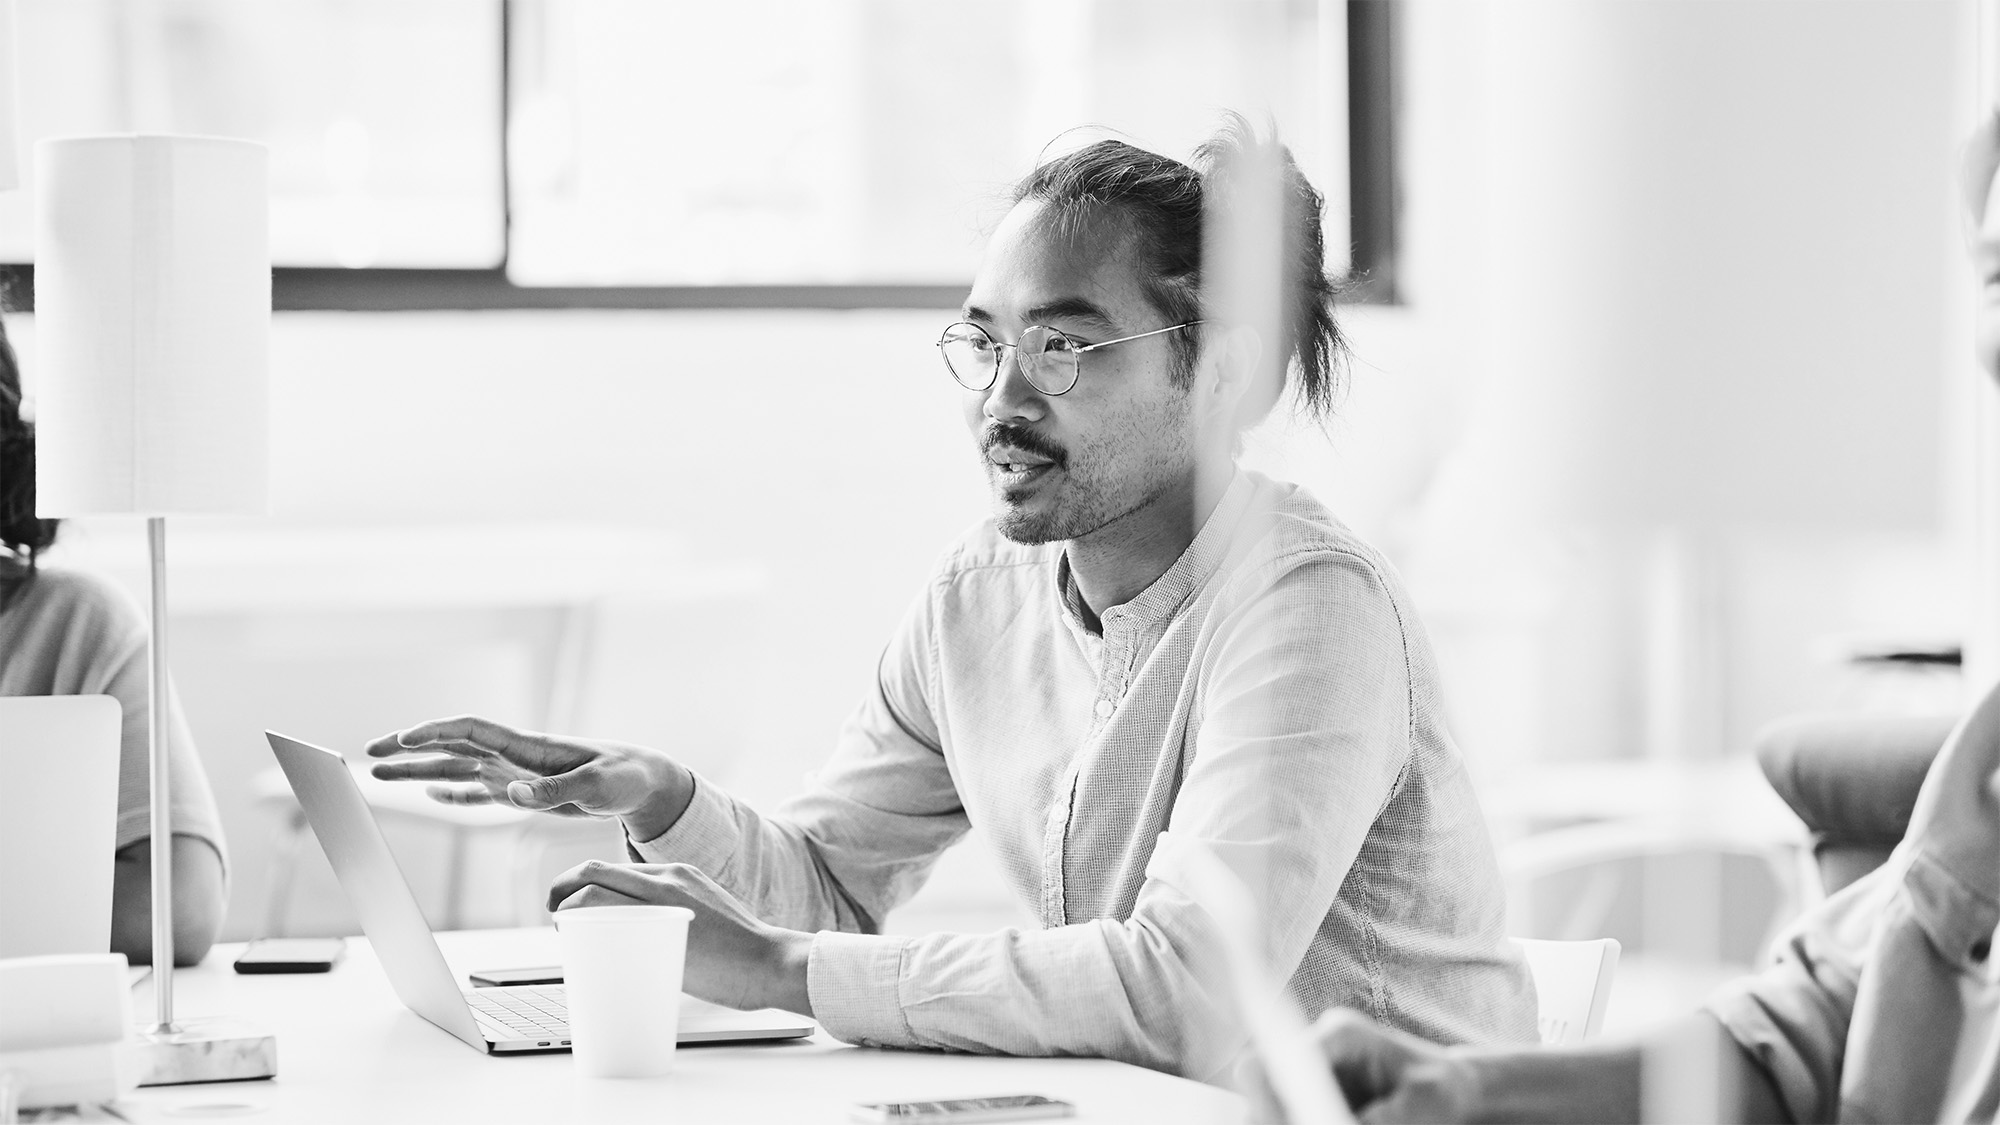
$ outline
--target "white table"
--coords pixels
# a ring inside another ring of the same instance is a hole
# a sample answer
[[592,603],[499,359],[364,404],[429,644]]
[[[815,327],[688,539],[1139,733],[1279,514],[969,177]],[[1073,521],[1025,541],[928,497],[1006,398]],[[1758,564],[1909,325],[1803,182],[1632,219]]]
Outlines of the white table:
[[[365,939],[350,939],[346,957],[328,974],[243,976],[230,969],[240,945],[218,945],[200,967],[175,974],[176,1012],[181,1015],[229,1015],[256,1021],[277,1036],[279,1071],[276,1080],[135,1090],[118,1105],[131,1122],[219,1120],[387,1125],[394,1122],[788,1122],[844,1122],[851,1103],[1035,1093],[1073,1102],[1080,1121],[1238,1123],[1247,1117],[1243,1100],[1217,1088],[1119,1063],[1082,1059],[1024,1059],[878,1050],[843,1045],[823,1034],[790,1043],[682,1048],[673,1075],[654,1080],[588,1080],[576,1077],[568,1054],[497,1057],[480,1054],[417,1016],[398,1002]],[[439,943],[461,981],[468,970],[556,963],[553,929],[442,932]],[[135,1012],[152,1011],[151,981],[134,988]]]

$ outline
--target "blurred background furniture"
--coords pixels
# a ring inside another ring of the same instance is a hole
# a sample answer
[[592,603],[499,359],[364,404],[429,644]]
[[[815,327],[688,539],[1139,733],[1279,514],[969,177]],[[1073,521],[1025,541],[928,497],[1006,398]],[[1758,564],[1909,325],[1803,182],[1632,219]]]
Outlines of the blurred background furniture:
[[1756,740],[1755,756],[1773,790],[1794,810],[1811,834],[1811,850],[1824,893],[1834,893],[1882,864],[1905,833],[1924,777],[1958,719],[1954,716],[1804,716],[1772,725]]
[[[1744,755],[1708,761],[1607,760],[1554,763],[1520,770],[1481,794],[1498,843],[1498,859],[1509,903],[1509,933],[1570,946],[1585,939],[1615,939],[1619,946],[1619,989],[1602,997],[1594,1026],[1608,1035],[1629,1035],[1693,1010],[1715,987],[1759,964],[1773,935],[1818,893],[1805,829]],[[1569,1035],[1585,1026],[1571,1015]]]
[[1563,941],[1513,939],[1526,960],[1538,992],[1538,1030],[1544,1046],[1573,1046],[1595,1038],[1601,1029],[1620,953],[1620,944],[1614,939]]

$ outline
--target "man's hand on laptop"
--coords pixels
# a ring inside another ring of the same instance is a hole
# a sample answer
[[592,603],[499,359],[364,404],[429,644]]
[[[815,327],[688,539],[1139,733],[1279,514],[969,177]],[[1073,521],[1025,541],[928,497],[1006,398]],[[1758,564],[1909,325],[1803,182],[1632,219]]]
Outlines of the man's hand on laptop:
[[551,884],[548,909],[645,904],[686,907],[695,913],[689,929],[683,990],[701,999],[742,1010],[776,1008],[812,1016],[806,969],[814,935],[772,926],[757,918],[744,904],[700,870],[687,864],[616,864],[593,859],[564,873]]
[[454,804],[498,803],[571,815],[618,816],[634,840],[652,840],[672,826],[693,798],[693,774],[660,751],[618,742],[563,737],[517,730],[473,715],[431,721],[375,739],[365,747],[369,756],[394,759],[373,766],[372,775],[384,780],[416,780],[432,782],[427,791],[434,800]]

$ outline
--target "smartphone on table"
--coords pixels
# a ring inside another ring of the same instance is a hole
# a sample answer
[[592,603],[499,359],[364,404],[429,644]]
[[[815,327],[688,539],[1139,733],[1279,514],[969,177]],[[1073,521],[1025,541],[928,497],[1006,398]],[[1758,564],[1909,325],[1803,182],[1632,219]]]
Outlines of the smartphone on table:
[[906,1102],[857,1104],[853,1108],[850,1119],[857,1122],[902,1123],[906,1125],[968,1125],[975,1122],[1022,1121],[1069,1117],[1074,1115],[1074,1105],[1039,1095],[1008,1095],[994,1097]]
[[320,973],[329,971],[345,952],[345,938],[267,938],[252,941],[234,963],[235,972],[247,974]]

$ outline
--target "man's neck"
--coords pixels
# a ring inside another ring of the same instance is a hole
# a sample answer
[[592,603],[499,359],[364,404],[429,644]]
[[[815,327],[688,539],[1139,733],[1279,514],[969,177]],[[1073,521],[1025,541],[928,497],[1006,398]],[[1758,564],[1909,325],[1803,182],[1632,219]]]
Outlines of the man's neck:
[[1232,465],[1219,472],[1197,474],[1187,487],[1175,488],[1095,532],[1067,543],[1068,566],[1084,611],[1085,623],[1095,632],[1101,632],[1102,613],[1128,602],[1160,578],[1186,551],[1222,497],[1235,469]]

